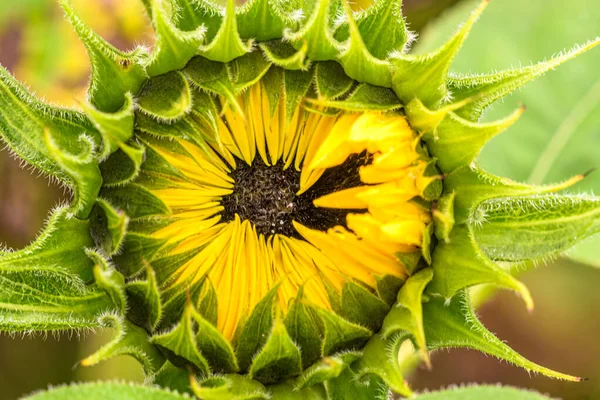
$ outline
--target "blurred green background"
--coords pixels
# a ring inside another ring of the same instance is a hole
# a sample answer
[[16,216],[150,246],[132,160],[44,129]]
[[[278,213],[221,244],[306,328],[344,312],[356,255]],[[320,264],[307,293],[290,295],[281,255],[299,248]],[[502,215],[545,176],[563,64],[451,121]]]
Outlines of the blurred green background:
[[[525,356],[540,364],[589,379],[581,384],[566,383],[535,376],[473,351],[455,350],[434,354],[432,371],[418,369],[410,379],[415,389],[421,390],[472,382],[501,383],[533,389],[564,399],[583,400],[600,399],[600,270],[566,259],[559,259],[523,274],[522,279],[529,286],[536,303],[535,312],[528,314],[519,299],[510,293],[500,292],[480,309],[481,317],[487,327]],[[79,44],[54,0],[0,0],[0,62],[42,97],[56,103],[74,107],[83,99],[89,68],[83,46]],[[32,391],[75,380],[123,379],[142,380],[141,368],[129,358],[118,358],[92,368],[78,367],[76,363],[109,339],[110,331],[77,335],[0,337],[0,399],[14,400]],[[551,55],[576,40],[582,41],[578,34],[586,34],[588,38],[600,33],[598,19],[590,21],[571,20],[559,25],[538,26],[538,35],[531,36],[532,15],[548,13],[540,8],[532,10],[508,5],[520,2],[508,1],[501,5],[504,23],[498,24],[492,19],[480,21],[482,32],[469,50],[482,58],[473,71],[482,73],[489,62],[500,68],[540,59],[539,54]],[[0,245],[21,249],[33,239],[42,227],[49,210],[68,195],[34,171],[24,168],[5,151],[0,151]],[[130,48],[135,42],[151,45],[152,37],[140,0],[73,0],[76,9],[92,27],[120,49]],[[520,92],[492,112],[500,115],[522,98],[535,112],[522,126],[518,124],[506,134],[513,143],[526,133],[541,135],[540,149],[529,145],[539,154],[552,133],[571,108],[567,105],[554,111],[535,98],[546,86],[534,86],[533,90]],[[446,26],[437,22],[436,17],[446,8],[460,17],[465,13],[452,7],[457,0],[405,0],[405,11],[412,30],[423,31],[424,47],[449,33]],[[514,171],[526,157],[521,141],[511,148],[507,138],[491,143],[484,154],[483,164],[492,171],[520,179],[523,168]],[[572,128],[592,156],[584,157],[575,149],[569,150],[570,158],[577,157],[577,165],[562,169],[559,160],[550,177],[582,172],[598,163],[600,127],[588,122],[589,127]],[[576,64],[560,76],[548,75],[540,85],[592,85],[584,79],[593,60],[589,59]],[[579,12],[600,15],[600,3],[584,0],[534,0],[538,6],[549,4],[571,9],[574,3],[583,5]],[[499,34],[489,37],[495,28],[499,32],[512,30],[518,38],[522,37],[529,52],[523,57],[510,39]],[[600,106],[594,102],[593,93],[589,113],[600,116]],[[600,179],[596,177],[576,190],[590,190]],[[473,66],[467,55],[457,61],[458,66]],[[584,128],[590,130],[583,139],[578,132]],[[595,261],[593,253],[588,252],[585,259]]]

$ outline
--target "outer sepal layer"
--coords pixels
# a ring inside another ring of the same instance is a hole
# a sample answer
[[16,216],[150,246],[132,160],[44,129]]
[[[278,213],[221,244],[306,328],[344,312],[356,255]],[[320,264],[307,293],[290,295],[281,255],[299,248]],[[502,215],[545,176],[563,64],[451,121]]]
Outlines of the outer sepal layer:
[[98,133],[84,115],[71,110],[55,108],[42,103],[29,93],[5,69],[0,67],[0,133],[12,151],[31,165],[71,186],[76,194],[71,211],[79,217],[84,218],[88,216],[94,203],[102,182],[96,160],[96,148],[100,142]]
[[94,328],[99,326],[98,318],[107,311],[114,311],[116,307],[107,294],[92,283],[92,262],[83,250],[87,247],[93,245],[89,232],[89,223],[70,217],[66,208],[59,208],[52,215],[45,230],[34,243],[22,250],[15,252],[8,252],[0,254],[0,309],[2,313],[0,320],[0,331],[16,332],[62,330]]

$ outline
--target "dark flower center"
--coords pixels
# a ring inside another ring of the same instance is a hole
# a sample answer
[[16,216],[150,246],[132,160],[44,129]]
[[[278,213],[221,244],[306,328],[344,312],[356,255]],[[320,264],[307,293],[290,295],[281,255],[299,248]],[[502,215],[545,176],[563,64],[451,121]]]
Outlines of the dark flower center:
[[319,180],[306,192],[300,195],[295,194],[300,190],[300,172],[295,170],[293,166],[283,170],[283,162],[273,166],[266,166],[260,157],[256,157],[251,166],[239,160],[236,169],[229,174],[235,181],[233,193],[222,198],[221,203],[224,208],[222,214],[224,222],[233,220],[236,213],[243,220],[248,220],[255,225],[258,233],[266,236],[279,234],[300,238],[291,221],[296,221],[310,228],[324,231],[337,225],[346,226],[346,216],[349,212],[362,213],[366,210],[354,210],[318,208],[313,205],[313,200],[326,194],[361,185],[358,168],[369,163],[371,158],[365,153],[349,157],[341,166],[327,170]]

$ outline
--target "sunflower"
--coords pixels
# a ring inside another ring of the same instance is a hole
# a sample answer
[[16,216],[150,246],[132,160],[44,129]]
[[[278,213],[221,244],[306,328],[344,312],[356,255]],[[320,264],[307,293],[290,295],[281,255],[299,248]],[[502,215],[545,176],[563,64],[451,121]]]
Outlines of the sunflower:
[[490,175],[475,165],[476,156],[487,141],[515,122],[524,110],[520,108],[502,121],[480,123],[482,110],[523,84],[600,43],[594,41],[537,66],[480,76],[449,76],[451,61],[489,1],[484,1],[450,40],[435,52],[419,56],[408,53],[414,35],[407,30],[397,0],[380,0],[364,11],[354,13],[346,1],[285,2],[253,0],[236,9],[232,0],[223,8],[201,0],[144,1],[156,32],[155,50],[117,51],[88,28],[65,0],[60,2],[91,57],[92,77],[84,113],[43,105],[2,69],[0,129],[7,144],[19,157],[73,188],[73,203],[55,210],[45,233],[26,250],[0,254],[0,265],[35,267],[44,279],[30,284],[30,270],[6,278],[8,302],[38,310],[36,318],[16,306],[2,329],[13,331],[114,326],[119,332],[115,340],[81,363],[88,366],[118,354],[130,354],[142,362],[149,380],[163,387],[192,392],[202,399],[266,399],[270,398],[385,399],[391,391],[411,395],[402,373],[416,359],[429,365],[429,351],[450,347],[471,347],[551,377],[579,381],[576,377],[553,371],[524,359],[480,325],[469,302],[469,287],[490,283],[519,292],[530,309],[533,305],[528,289],[497,263],[537,260],[562,251],[595,232],[598,198],[554,194],[582,179],[582,175],[551,186],[529,186]]

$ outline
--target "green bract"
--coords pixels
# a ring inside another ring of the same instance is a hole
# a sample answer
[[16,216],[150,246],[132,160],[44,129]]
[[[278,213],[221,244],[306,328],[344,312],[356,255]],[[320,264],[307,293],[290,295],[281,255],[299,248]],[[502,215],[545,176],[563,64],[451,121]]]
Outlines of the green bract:
[[[481,170],[475,160],[485,143],[514,123],[525,110],[521,108],[500,121],[479,122],[485,108],[547,71],[599,44],[597,39],[538,65],[480,76],[449,76],[452,60],[489,1],[483,1],[464,24],[441,48],[422,56],[409,53],[413,34],[407,30],[401,12],[401,0],[380,0],[364,11],[353,12],[345,0],[252,0],[237,8],[232,0],[224,8],[203,0],[143,0],[156,32],[156,46],[151,53],[142,47],[128,53],[118,51],[89,29],[74,13],[68,0],[60,0],[66,15],[87,48],[93,70],[84,112],[50,107],[29,94],[5,69],[0,69],[0,135],[19,158],[74,190],[71,204],[54,210],[45,230],[31,246],[18,251],[0,251],[0,330],[8,332],[58,331],[112,326],[118,333],[113,341],[81,363],[88,366],[119,354],[130,354],[142,363],[149,382],[206,399],[387,399],[390,391],[406,396],[413,394],[402,376],[419,359],[428,364],[430,350],[468,346],[546,376],[573,381],[581,379],[547,369],[521,357],[479,323],[469,299],[470,286],[492,284],[519,292],[530,310],[534,305],[527,288],[498,263],[520,263],[555,256],[600,230],[600,197],[557,194],[584,176],[551,186],[532,186],[503,179]],[[242,320],[230,338],[218,326],[218,296],[211,282],[187,280],[184,285],[170,286],[180,275],[179,268],[202,249],[171,255],[173,244],[155,235],[172,211],[157,192],[174,180],[185,181],[189,176],[167,159],[174,154],[189,156],[182,139],[204,150],[227,144],[220,136],[212,136],[228,109],[244,120],[252,119],[241,102],[256,84],[264,86],[271,115],[277,103],[283,108],[280,125],[289,126],[297,110],[328,116],[373,112],[404,117],[417,137],[416,158],[427,163],[421,178],[427,182],[417,202],[432,215],[417,251],[398,252],[397,257],[408,273],[406,277],[383,276],[373,288],[350,280],[339,293],[327,287],[332,310],[315,307],[304,300],[304,285],[283,314],[276,303],[277,283]],[[154,396],[155,389],[108,384],[99,390],[124,396]],[[89,397],[96,389],[93,385],[58,389],[66,395]],[[503,393],[504,389],[470,388],[469,393]],[[159,399],[180,398],[179,394],[164,392]],[[49,393],[34,398],[58,398]]]

